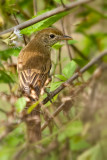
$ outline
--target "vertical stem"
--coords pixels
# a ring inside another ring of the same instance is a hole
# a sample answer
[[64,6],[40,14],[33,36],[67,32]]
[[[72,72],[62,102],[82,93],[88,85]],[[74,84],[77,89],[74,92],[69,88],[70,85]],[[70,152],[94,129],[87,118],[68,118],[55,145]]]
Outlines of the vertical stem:
[[62,74],[62,70],[61,59],[61,47],[59,50],[59,57],[58,55],[59,63],[59,73]]
[[[17,25],[19,24],[19,23],[17,19],[15,14],[13,14],[13,16]],[[23,36],[22,34],[25,45],[27,45],[27,44],[24,34]]]
[[[66,39],[66,44],[69,56],[70,60],[72,60],[72,56],[70,50],[70,48]],[[64,35],[65,34],[64,23],[63,24],[63,19],[61,19],[61,24]]]
[[63,1],[64,0],[60,0],[62,5],[62,6],[66,8],[66,6]]
[[76,46],[72,44],[72,45],[69,46],[71,47],[75,50],[73,51],[76,51],[79,56],[86,60],[88,60],[88,56],[87,58]]
[[52,75],[54,75],[56,70],[58,59],[58,54],[56,54],[57,58],[56,56],[56,60],[54,64]]
[[34,15],[37,15],[37,0],[33,0],[33,3]]

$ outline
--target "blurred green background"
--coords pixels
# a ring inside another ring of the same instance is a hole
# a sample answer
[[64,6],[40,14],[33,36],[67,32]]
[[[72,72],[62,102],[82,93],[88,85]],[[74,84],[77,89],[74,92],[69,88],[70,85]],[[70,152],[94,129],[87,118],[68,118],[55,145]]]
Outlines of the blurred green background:
[[[62,83],[72,76],[74,72],[78,70],[90,61],[94,57],[107,49],[107,1],[103,0],[96,0],[86,4],[84,4],[73,9],[71,11],[63,12],[48,18],[33,25],[21,30],[20,33],[23,34],[24,38],[18,34],[18,36],[14,33],[10,33],[0,37],[0,160],[36,160],[40,159],[47,160],[107,160],[107,104],[106,100],[107,90],[107,55],[96,65],[92,67],[80,78],[74,82],[72,87],[69,87],[55,97],[52,104],[48,103],[46,107],[52,115],[59,105],[65,102],[65,107],[48,127],[43,132],[41,141],[33,145],[28,144],[26,136],[26,128],[25,124],[20,122],[20,112],[23,110],[25,102],[19,98],[20,96],[18,88],[17,61],[17,57],[20,51],[25,46],[24,37],[27,44],[32,39],[37,31],[51,26],[56,27],[64,32],[68,35],[72,36],[73,40],[71,41],[59,43],[52,47],[52,65],[51,74],[53,79],[50,85],[50,91],[52,91],[58,87]],[[7,29],[44,13],[62,5],[61,0],[0,0],[0,30],[1,32]],[[71,0],[62,0],[65,5],[71,2]],[[41,115],[42,123],[45,121],[45,115]],[[99,69],[103,65],[104,70]],[[74,93],[78,90],[78,94]],[[96,68],[98,72],[95,72]]]

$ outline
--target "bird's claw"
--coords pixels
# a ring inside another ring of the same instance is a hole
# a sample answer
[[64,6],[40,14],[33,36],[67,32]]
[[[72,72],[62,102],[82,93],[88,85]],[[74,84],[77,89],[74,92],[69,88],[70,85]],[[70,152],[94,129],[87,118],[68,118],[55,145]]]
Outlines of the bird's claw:
[[49,99],[49,100],[52,104],[51,92],[48,92],[45,87],[44,91],[47,95]]

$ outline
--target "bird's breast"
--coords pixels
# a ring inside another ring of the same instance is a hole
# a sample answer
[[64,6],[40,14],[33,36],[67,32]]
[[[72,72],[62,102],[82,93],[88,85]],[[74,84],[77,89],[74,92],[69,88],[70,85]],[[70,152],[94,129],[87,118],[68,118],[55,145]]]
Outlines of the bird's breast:
[[51,65],[50,54],[36,54],[28,53],[30,54],[24,53],[20,55],[19,54],[18,63],[18,70],[23,70],[32,69],[36,69],[39,74],[39,72],[42,73],[47,73],[49,70]]

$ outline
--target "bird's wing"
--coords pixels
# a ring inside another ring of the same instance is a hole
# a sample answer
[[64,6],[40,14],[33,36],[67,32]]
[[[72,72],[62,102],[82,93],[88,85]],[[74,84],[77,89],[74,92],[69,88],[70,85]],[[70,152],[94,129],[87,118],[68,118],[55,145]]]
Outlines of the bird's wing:
[[43,87],[48,77],[50,71],[51,65],[50,55],[46,54],[45,57],[43,53],[43,55],[39,55],[35,52],[26,52],[26,53],[22,50],[19,55],[18,60],[18,71],[20,87],[23,92],[28,95],[30,95],[33,93],[30,93],[35,91],[35,96],[39,97],[41,90]]
[[46,81],[48,77],[48,74],[50,73],[40,73],[42,74],[38,73],[35,69],[27,69],[29,70],[24,70],[20,72],[19,73],[19,81],[21,89],[24,93],[32,97],[33,98],[38,98],[40,94],[42,88],[43,88]]

